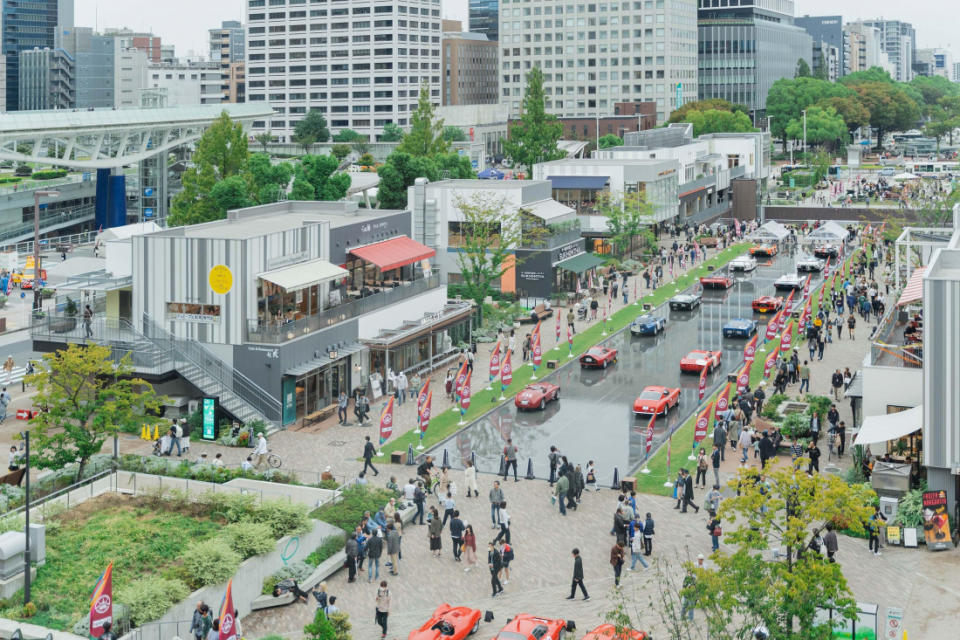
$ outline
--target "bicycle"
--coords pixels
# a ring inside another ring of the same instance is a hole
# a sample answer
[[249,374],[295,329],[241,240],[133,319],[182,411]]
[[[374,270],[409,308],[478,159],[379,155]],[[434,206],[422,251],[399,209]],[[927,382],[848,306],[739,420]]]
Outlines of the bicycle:
[[267,456],[266,461],[269,467],[276,469],[281,467],[282,461],[279,455],[271,452]]

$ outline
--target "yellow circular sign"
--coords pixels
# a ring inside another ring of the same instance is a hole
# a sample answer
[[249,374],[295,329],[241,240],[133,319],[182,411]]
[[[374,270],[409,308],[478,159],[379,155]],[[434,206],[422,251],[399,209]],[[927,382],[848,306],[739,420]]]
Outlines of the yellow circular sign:
[[220,264],[211,268],[208,279],[211,289],[216,293],[221,295],[226,294],[232,289],[233,283],[233,276],[230,268],[225,265]]

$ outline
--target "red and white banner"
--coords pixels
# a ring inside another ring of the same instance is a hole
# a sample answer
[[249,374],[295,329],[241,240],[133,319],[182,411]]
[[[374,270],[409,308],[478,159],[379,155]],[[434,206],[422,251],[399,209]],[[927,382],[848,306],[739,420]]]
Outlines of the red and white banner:
[[784,310],[780,310],[766,325],[765,338],[768,341],[773,340],[778,332],[781,315]]
[[380,418],[380,443],[381,445],[387,441],[392,434],[393,426],[393,420],[394,396],[390,396]]
[[767,357],[765,361],[764,368],[764,377],[768,378],[772,369],[773,368],[779,353],[780,347],[776,346]]
[[656,413],[654,413],[649,421],[646,433],[646,455],[649,456],[652,448],[653,437],[654,429],[654,425],[656,418]]
[[112,623],[112,611],[113,607],[112,594],[112,561],[106,569],[96,584],[91,597],[89,617],[89,631],[91,636],[98,639],[104,632],[103,625],[108,622]]
[[787,352],[791,349],[792,345],[793,334],[793,330],[794,324],[792,319],[782,333],[780,347],[782,351]]
[[426,380],[422,386],[418,394],[417,399],[417,409],[418,413],[419,413],[428,395],[429,391],[430,379],[429,375]]
[[759,335],[755,334],[751,340],[747,343],[744,349],[744,361],[751,363],[754,361]]
[[558,343],[561,336],[561,320],[559,310],[555,312],[556,317],[555,336]]
[[542,363],[542,354],[541,335],[539,329],[533,337],[532,356],[532,362],[535,367],[539,367]]
[[787,319],[792,313],[792,301],[796,290],[791,290],[791,291],[786,300],[780,317],[778,330],[782,331],[783,328]]
[[726,411],[729,406],[729,395],[731,387],[731,383],[728,382],[718,397],[716,404],[716,410],[718,414],[722,412]]
[[812,275],[808,275],[805,282],[803,290],[803,295],[805,299],[809,296],[809,293]]
[[221,607],[219,617],[219,631],[218,640],[233,640],[237,639],[235,612],[232,595],[232,577],[228,583],[226,591]]
[[698,400],[702,401],[705,394],[706,386],[707,367],[705,364],[700,374],[698,390],[699,393]]
[[737,391],[739,395],[744,392],[749,384],[749,379],[751,363],[746,363],[737,376]]
[[469,369],[460,390],[460,403],[461,411],[464,412],[469,408],[471,400],[471,380],[472,376]]
[[573,341],[573,335],[571,327],[568,324],[567,331],[567,338],[568,344],[572,351]]
[[468,368],[468,360],[464,360],[464,361],[459,369],[454,382],[454,396],[459,398],[461,387],[466,379]]
[[512,382],[512,361],[511,363],[512,354],[510,349],[508,349],[505,355],[501,368],[501,378],[502,386],[505,387],[509,386]]
[[420,407],[419,412],[420,432],[425,433],[429,425],[432,411],[432,391],[430,391],[427,396],[422,406]]
[[491,380],[495,379],[499,375],[500,367],[500,351],[501,343],[498,341],[490,356],[489,371],[489,375]]
[[738,218],[734,217],[734,223],[735,233],[738,238],[741,234],[741,229],[740,222]]
[[711,401],[702,412],[698,416],[695,425],[695,443],[698,444],[706,437],[709,424],[710,414],[714,404]]

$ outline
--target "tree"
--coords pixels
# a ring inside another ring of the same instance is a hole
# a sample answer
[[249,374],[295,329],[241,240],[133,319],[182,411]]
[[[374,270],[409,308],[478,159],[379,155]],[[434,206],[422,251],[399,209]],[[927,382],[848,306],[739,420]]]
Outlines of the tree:
[[418,107],[411,117],[411,127],[397,148],[397,151],[407,153],[414,157],[423,156],[431,156],[441,153],[446,153],[449,148],[449,142],[444,136],[443,120],[436,117],[435,111],[430,96],[429,86],[425,81],[420,88]]
[[953,124],[943,108],[938,105],[928,112],[930,119],[924,127],[924,132],[927,136],[935,138],[937,143],[937,151],[939,154],[941,139],[945,136],[954,128]]
[[403,130],[396,124],[392,122],[390,122],[383,126],[383,132],[380,137],[380,142],[400,142],[403,138],[405,134]]
[[343,128],[332,138],[333,142],[346,143],[351,143],[357,140],[366,139],[366,137],[359,133],[349,128]]
[[[728,551],[715,552],[712,558],[715,569],[695,569],[696,583],[684,590],[704,612],[711,638],[738,637],[761,622],[777,640],[826,640],[831,637],[830,630],[815,623],[817,609],[829,603],[841,617],[852,619],[856,616],[856,604],[839,565],[828,561],[811,547],[827,526],[862,533],[877,496],[868,485],[850,485],[832,474],[808,474],[799,467],[806,467],[807,459],[802,457],[796,464],[758,476],[756,469],[741,470],[738,478],[730,482],[731,489],[739,489],[739,495],[729,497],[720,504],[719,518],[726,523],[725,540]],[[778,548],[784,559],[764,557]]]
[[[644,194],[638,192],[628,193],[622,196],[615,195],[608,192],[602,192],[598,194],[596,208],[599,213],[607,218],[607,225],[610,232],[610,240],[617,254],[624,257],[632,248],[635,238],[643,232],[645,228],[655,224],[653,206],[646,201]],[[649,243],[649,238],[645,238],[645,243]]]
[[289,197],[290,200],[301,201],[311,201],[316,199],[316,191],[312,184],[307,179],[302,168],[298,166]]
[[272,163],[268,155],[262,153],[252,154],[247,163],[245,173],[251,201],[256,204],[268,204],[280,200],[280,194],[285,193],[294,172],[292,165],[286,161],[276,164]]
[[466,133],[462,128],[454,126],[444,126],[442,134],[443,138],[448,142],[463,142],[468,140],[468,137]]
[[852,136],[855,131],[865,125],[869,124],[870,118],[870,112],[860,101],[858,95],[854,95],[843,97],[834,97],[826,98],[818,102],[817,106],[823,108],[833,108],[843,119],[849,134]]
[[801,117],[801,111],[828,98],[856,96],[856,92],[841,84],[828,82],[810,77],[799,77],[795,79],[781,78],[772,85],[767,98],[767,113],[771,118],[770,125],[773,135],[781,138],[784,150],[786,150],[787,137],[786,129],[790,121]]
[[[256,204],[248,197],[248,186],[243,176],[235,175],[221,181],[217,182],[211,190],[210,198],[215,204],[218,210],[227,211],[248,207]],[[270,201],[274,201],[278,198],[276,198]]]
[[[806,111],[806,139],[808,143],[816,144],[827,144],[832,147],[837,141],[845,138],[847,131],[847,127],[841,116],[830,106],[825,109],[815,106],[811,106]],[[788,124],[786,134],[796,141],[804,138],[804,122],[802,117],[791,120]]]
[[807,77],[811,77],[811,72],[810,67],[806,60],[802,58],[800,58],[797,63],[795,73],[795,78]]
[[849,87],[854,87],[857,85],[874,82],[878,82],[894,84],[894,80],[889,73],[880,67],[874,66],[867,70],[855,72],[842,77],[839,82]]
[[342,162],[350,153],[351,149],[349,144],[342,143],[338,143],[333,145],[331,149],[331,153],[338,161]]
[[[344,198],[351,184],[350,176],[345,173],[336,173],[340,163],[336,158],[330,155],[312,155],[304,157],[301,161],[302,177],[314,188],[314,197],[309,199],[328,201],[334,201]],[[301,194],[306,192],[305,187],[301,186]]]
[[566,154],[557,148],[557,143],[562,135],[562,125],[554,115],[546,113],[543,86],[543,74],[539,67],[534,67],[527,75],[527,82],[522,104],[522,110],[518,121],[509,127],[507,140],[502,141],[505,155],[513,161],[514,166],[526,168],[528,176],[532,175],[534,164],[563,158]]
[[359,138],[352,141],[351,146],[354,152],[356,152],[359,157],[369,152],[370,148],[370,142],[365,138]]
[[304,626],[304,635],[307,640],[336,640],[336,633],[333,626],[327,617],[322,608],[318,607],[315,613],[313,622]]
[[211,125],[196,143],[190,165],[182,176],[182,191],[173,198],[171,215],[167,219],[169,226],[178,226],[222,219],[226,213],[210,197],[211,190],[217,183],[241,172],[246,164],[248,156],[247,137],[240,123],[234,123],[224,111]]
[[513,255],[513,250],[522,240],[522,227],[519,213],[511,212],[506,200],[489,193],[479,192],[469,200],[457,197],[454,203],[464,217],[461,223],[462,246],[455,256],[462,278],[465,295],[481,305],[493,288],[493,283],[504,275],[515,263],[507,257]]
[[710,109],[703,112],[694,110],[688,112],[688,122],[693,124],[695,136],[712,133],[727,132],[746,132],[755,130],[749,116],[742,112],[734,112],[722,110]]
[[440,154],[432,157],[416,157],[401,151],[393,151],[382,166],[378,168],[379,183],[378,190],[378,207],[388,209],[402,209],[407,207],[407,187],[413,185],[416,178],[425,177],[432,181],[443,179],[462,179],[475,177],[469,158],[455,153]]
[[369,153],[365,153],[357,161],[359,165],[366,167],[373,167],[376,163],[374,157]]
[[825,57],[821,51],[815,67],[817,68],[812,76],[823,81],[829,81],[829,77],[827,65]]
[[960,86],[941,76],[915,76],[908,86],[916,90],[920,95],[923,105],[923,110],[925,115],[931,115],[932,110],[937,107],[943,98],[960,95]]
[[155,393],[151,385],[142,379],[133,377],[129,354],[115,365],[110,347],[93,344],[84,345],[70,344],[66,349],[43,355],[43,367],[35,373],[26,377],[26,382],[36,388],[35,405],[44,409],[30,420],[29,428],[33,447],[30,462],[40,468],[59,469],[74,462],[78,464],[75,480],[79,481],[90,457],[99,452],[108,438],[122,432],[136,432],[143,425],[151,426],[159,422],[158,416],[165,399]]
[[920,117],[920,107],[904,90],[901,86],[890,83],[880,82],[868,82],[854,86],[862,102],[871,114],[870,124],[878,130],[878,149],[882,146],[883,133],[891,131],[901,131],[913,128],[917,123]]
[[298,137],[294,136],[295,141],[299,144],[305,154],[309,153],[310,150],[313,144],[317,142],[316,138],[311,135],[305,135]]
[[273,135],[268,131],[254,136],[254,140],[261,145],[263,153],[267,153],[268,149],[268,145],[273,141]]
[[623,140],[618,136],[612,134],[608,134],[603,136],[599,140],[599,145],[600,149],[604,149],[623,145]]
[[704,112],[713,109],[721,111],[740,112],[748,115],[748,109],[743,105],[735,104],[723,99],[715,98],[684,103],[681,107],[673,111],[670,116],[668,123],[676,123],[689,122],[688,112],[693,111]]
[[295,125],[293,137],[294,141],[300,144],[304,144],[303,140],[311,140],[310,144],[317,142],[327,142],[331,136],[328,128],[326,119],[322,113],[316,109],[312,109]]

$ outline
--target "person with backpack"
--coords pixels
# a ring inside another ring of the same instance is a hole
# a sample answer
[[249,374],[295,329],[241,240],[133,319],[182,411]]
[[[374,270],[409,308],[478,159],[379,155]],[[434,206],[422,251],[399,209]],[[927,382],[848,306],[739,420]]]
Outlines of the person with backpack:
[[492,597],[495,597],[504,591],[503,587],[499,579],[499,574],[502,568],[502,558],[494,543],[490,542],[488,545],[488,567],[491,575]]
[[[182,453],[180,443],[180,439],[183,434],[182,429],[175,421],[171,426],[169,431],[170,443],[166,453],[167,456],[171,456],[175,445],[177,449],[177,456],[180,457]],[[0,405],[3,405],[2,395],[4,394],[0,394]],[[5,405],[4,407],[4,418],[5,416]]]
[[509,567],[514,558],[514,552],[512,547],[506,540],[499,540],[499,549],[501,556],[503,577],[502,584],[509,584],[510,575],[510,571]]
[[419,518],[419,525],[424,525],[424,510],[426,495],[421,481],[417,481],[413,496],[413,501],[416,506],[417,510],[412,522],[416,522]]

